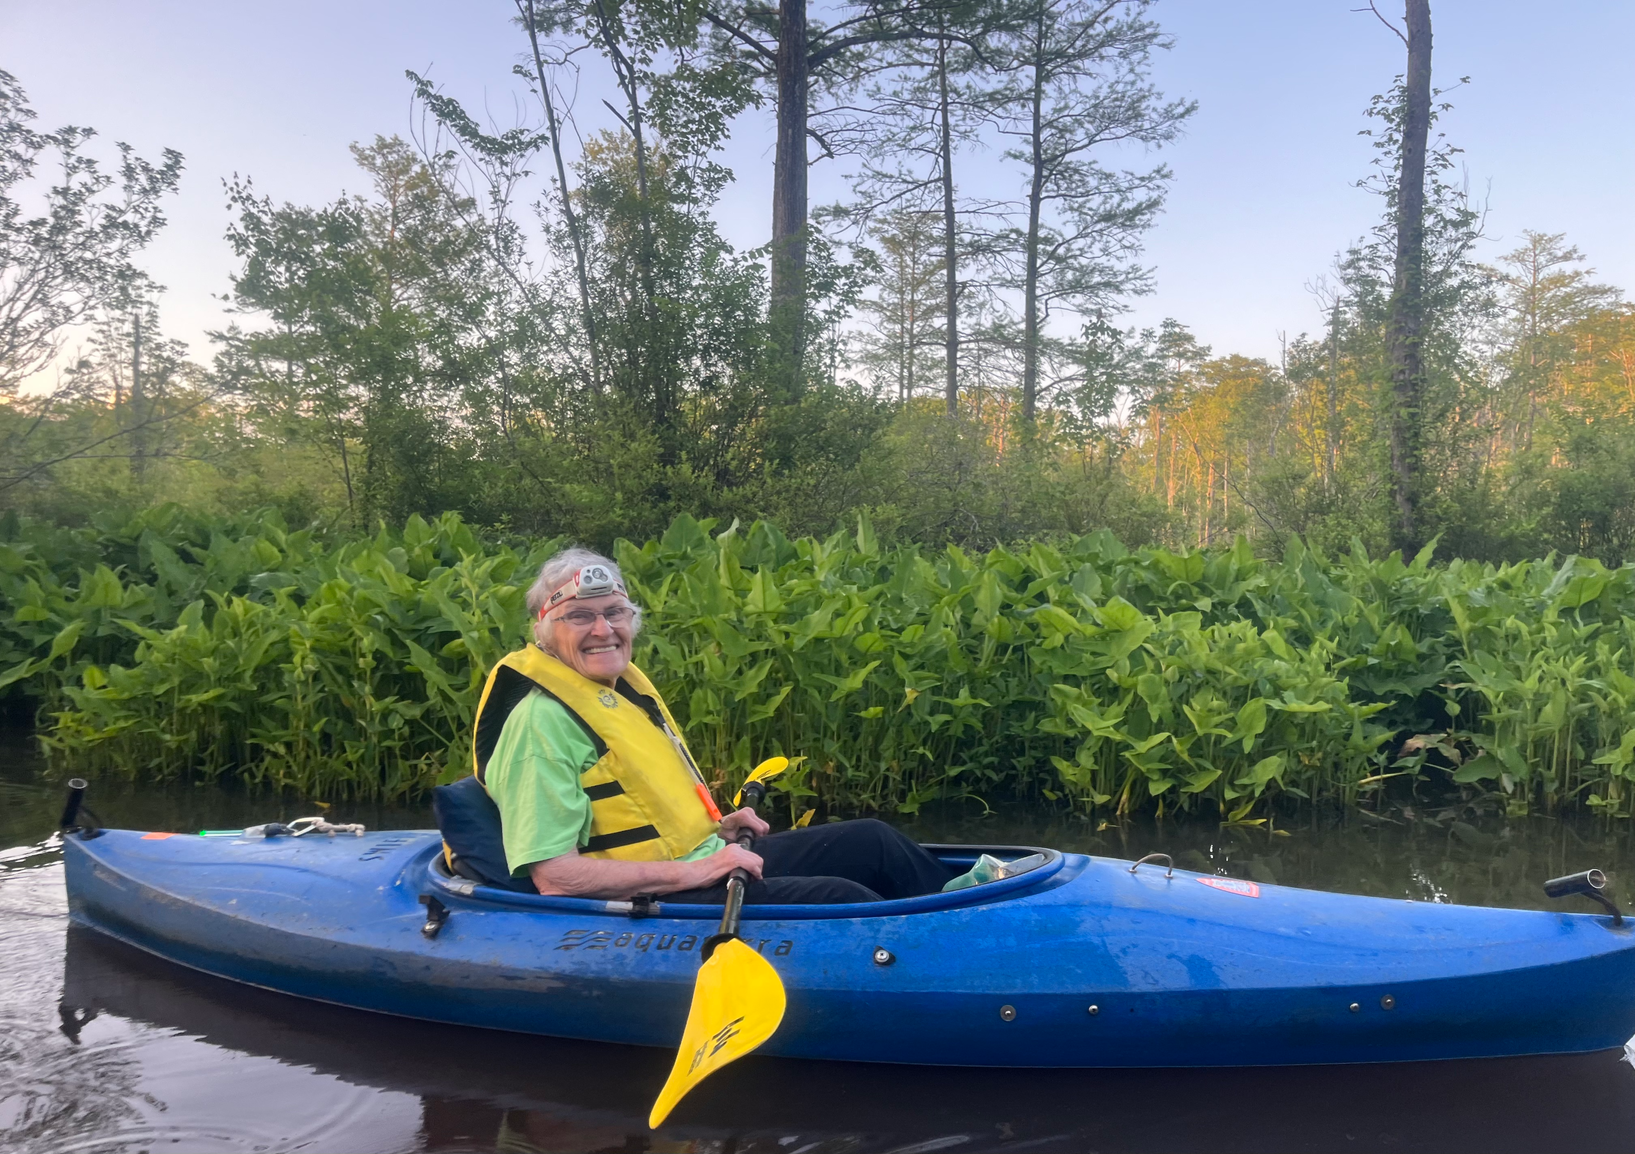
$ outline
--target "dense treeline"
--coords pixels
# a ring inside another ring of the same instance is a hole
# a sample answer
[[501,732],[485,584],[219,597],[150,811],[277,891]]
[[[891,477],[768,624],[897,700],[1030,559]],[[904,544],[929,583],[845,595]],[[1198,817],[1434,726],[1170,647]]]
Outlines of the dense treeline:
[[[1120,309],[1151,283],[1139,242],[1161,208],[1170,173],[1148,155],[1180,134],[1193,107],[1156,90],[1148,66],[1169,43],[1145,0],[1103,6],[1056,0],[858,4],[828,14],[792,7],[789,22],[757,6],[517,0],[516,79],[538,114],[517,128],[493,128],[417,75],[415,131],[353,146],[365,191],[313,206],[277,202],[249,178],[230,180],[233,310],[208,362],[163,335],[160,291],[138,267],[182,172],[178,155],[99,168],[90,129],[36,130],[20,82],[0,75],[6,159],[0,169],[0,506],[76,525],[100,508],[140,509],[161,498],[218,516],[271,504],[291,523],[372,533],[375,525],[457,510],[470,524],[599,544],[658,536],[676,515],[772,520],[794,534],[824,534],[866,512],[884,539],[978,547],[1108,529],[1130,544],[1224,545],[1240,534],[1273,554],[1296,536],[1336,554],[1356,539],[1375,554],[1437,540],[1438,556],[1510,561],[1558,550],[1617,564],[1635,549],[1635,309],[1561,236],[1533,232],[1490,266],[1475,260],[1482,214],[1453,176],[1457,149],[1426,138],[1412,413],[1393,384],[1403,156],[1444,110],[1403,79],[1367,108],[1382,216],[1315,285],[1320,328],[1289,340],[1279,363],[1203,348],[1178,321],[1141,333],[1119,328]],[[771,247],[746,253],[725,242],[711,213],[733,175],[717,159],[730,126],[761,107],[776,125]],[[808,206],[806,161],[840,164],[855,178],[845,204]],[[612,121],[573,93],[600,76],[610,82]],[[1413,477],[1403,480],[1394,443],[1411,427]],[[1412,535],[1400,527],[1404,492],[1416,512]]]
[[[1515,815],[1578,805],[1628,816],[1635,757],[1635,564],[1613,570],[1586,558],[1498,566],[1371,558],[1360,548],[1335,561],[1295,544],[1274,564],[1241,543],[1222,551],[1125,550],[1107,532],[988,554],[882,545],[865,518],[852,533],[791,540],[766,523],[721,527],[684,517],[641,547],[621,541],[616,554],[648,619],[635,656],[666,692],[722,796],[761,758],[780,752],[801,759],[785,782],[790,811],[911,813],[930,801],[1022,802],[1086,815],[1193,812],[1237,823],[1267,823],[1301,805],[1375,804],[1385,796],[1450,799]],[[46,747],[70,763],[148,778],[240,778],[332,797],[400,797],[467,770],[470,720],[485,670],[525,635],[522,588],[551,542],[522,549],[480,538],[452,515],[333,545],[268,513],[235,521],[199,520],[170,506],[72,531],[10,516],[0,527],[0,684],[28,695],[41,711]]]

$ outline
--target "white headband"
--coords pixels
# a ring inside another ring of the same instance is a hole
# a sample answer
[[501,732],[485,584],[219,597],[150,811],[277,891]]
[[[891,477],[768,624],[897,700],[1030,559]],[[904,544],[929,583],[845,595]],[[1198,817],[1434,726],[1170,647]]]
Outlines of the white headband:
[[592,564],[577,570],[549,596],[539,611],[539,619],[543,620],[547,612],[564,600],[593,598],[607,595],[615,592],[628,597],[627,589],[606,565]]

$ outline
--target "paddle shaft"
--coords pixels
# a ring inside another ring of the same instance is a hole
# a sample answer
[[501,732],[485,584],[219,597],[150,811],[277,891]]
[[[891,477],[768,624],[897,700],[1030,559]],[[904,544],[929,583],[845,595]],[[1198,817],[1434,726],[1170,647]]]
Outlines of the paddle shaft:
[[[713,943],[737,937],[746,886],[751,877],[741,866],[730,872],[727,879],[723,916],[717,933],[706,944],[707,949],[711,948]],[[743,787],[742,796],[745,805],[751,808],[757,807],[764,798],[765,788],[761,782],[752,782]],[[752,830],[742,827],[735,838],[737,844],[749,849],[753,844],[755,836]]]

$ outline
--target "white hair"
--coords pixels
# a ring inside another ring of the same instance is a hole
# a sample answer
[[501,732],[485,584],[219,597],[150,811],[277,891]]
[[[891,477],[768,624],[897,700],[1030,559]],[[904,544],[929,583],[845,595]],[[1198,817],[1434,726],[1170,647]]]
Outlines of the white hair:
[[[539,618],[540,611],[550,596],[577,571],[587,566],[598,565],[606,567],[621,584],[625,583],[620,567],[611,559],[588,549],[576,546],[571,546],[558,552],[545,561],[526,595],[526,606],[533,623],[535,638],[549,649],[550,631],[546,623]],[[642,609],[631,601],[633,612],[632,637],[639,633],[642,625]]]

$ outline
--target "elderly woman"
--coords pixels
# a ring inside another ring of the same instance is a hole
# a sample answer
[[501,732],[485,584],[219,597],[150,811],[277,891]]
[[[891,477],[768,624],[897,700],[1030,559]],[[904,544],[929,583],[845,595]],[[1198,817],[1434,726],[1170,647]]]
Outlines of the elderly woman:
[[474,748],[476,775],[500,811],[506,862],[514,878],[529,878],[540,893],[621,899],[644,893],[667,895],[674,901],[720,903],[729,871],[743,866],[752,878],[745,901],[768,903],[836,903],[912,896],[939,890],[951,872],[921,847],[879,821],[856,820],[760,837],[753,852],[727,840],[743,827],[765,836],[769,827],[750,807],[722,816],[663,698],[631,660],[632,642],[641,627],[641,610],[629,600],[621,573],[613,561],[583,549],[568,549],[547,560],[527,596],[535,644],[504,657],[491,674],[478,709]]

